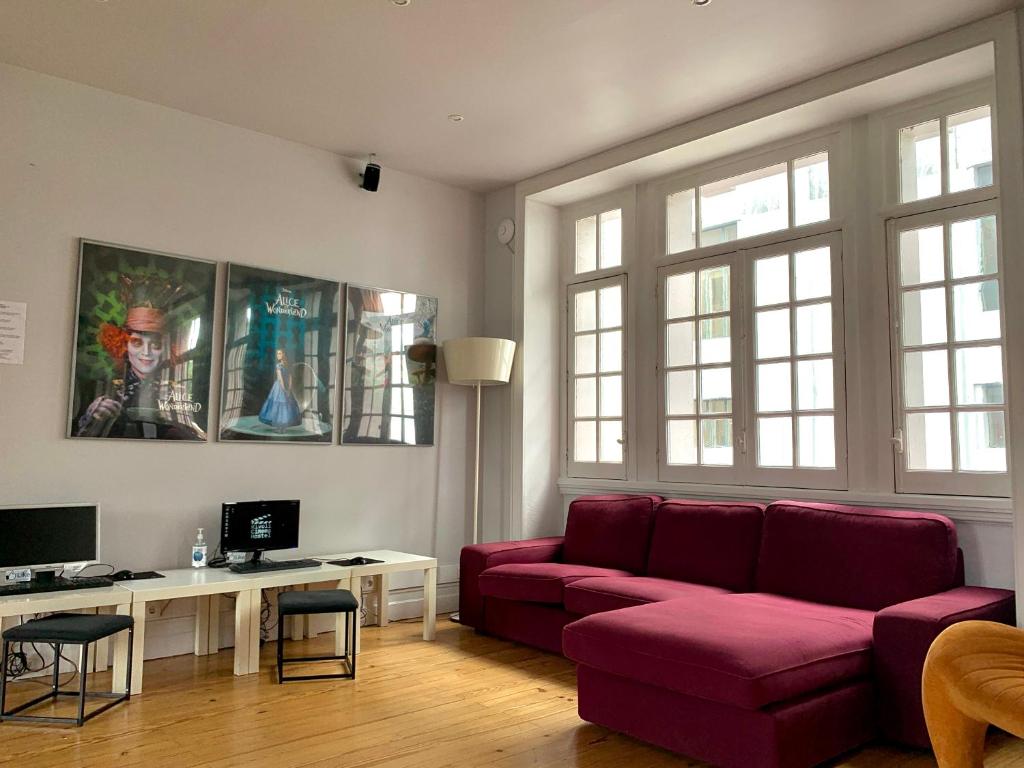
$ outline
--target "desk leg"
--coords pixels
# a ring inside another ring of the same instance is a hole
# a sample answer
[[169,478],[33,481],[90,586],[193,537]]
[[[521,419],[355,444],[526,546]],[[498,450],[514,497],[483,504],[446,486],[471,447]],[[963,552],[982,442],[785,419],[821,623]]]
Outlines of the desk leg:
[[[308,633],[308,616],[295,614],[290,617],[291,626],[290,629],[290,638],[294,641],[301,641]],[[292,588],[297,591],[307,591],[307,585],[297,585]]]
[[251,674],[259,672],[260,658],[261,601],[262,595],[262,589],[255,589],[250,591],[249,657],[249,663],[248,672]]
[[382,573],[378,575],[378,626],[385,627],[389,624],[389,573]]
[[[109,651],[109,638],[103,638],[96,642],[94,653],[90,656],[90,660],[93,666],[93,671],[98,672],[106,671],[108,667]],[[97,614],[109,615],[113,610],[109,607],[101,607],[97,609]]]
[[[131,609],[131,614],[134,619],[134,637],[132,653],[132,669],[131,692],[133,696],[142,693],[145,634],[147,610],[147,602],[133,602]],[[117,676],[116,666],[114,675]]]
[[[335,655],[340,656],[347,652],[358,653],[360,646],[361,629],[360,624],[360,612],[358,608],[355,615],[355,649],[346,649],[346,639],[344,614],[337,614],[335,622]],[[359,577],[352,576],[341,579],[336,588],[349,590],[359,602],[360,595],[357,589],[361,582]]]
[[249,636],[251,591],[239,591],[236,596],[235,603],[234,652],[234,675],[248,675],[250,643]]
[[200,595],[196,597],[196,611],[194,645],[194,655],[199,656],[204,656],[209,654],[209,625],[211,620],[210,611],[210,598],[206,595]]
[[[122,631],[115,636],[112,681],[111,691],[115,693],[124,693],[124,683],[126,675],[129,656],[128,641],[128,631]],[[143,636],[138,626],[135,630],[133,654],[137,649],[139,653],[138,667],[141,668],[141,652],[143,644]],[[132,615],[132,605],[126,603],[116,606],[117,615]]]
[[431,641],[435,639],[436,627],[436,591],[437,569],[433,567],[424,570],[424,605],[423,628],[423,636],[424,640]]
[[209,608],[208,612],[209,616],[207,642],[207,649],[208,653],[215,654],[219,652],[220,646],[220,594],[213,594],[208,597]]

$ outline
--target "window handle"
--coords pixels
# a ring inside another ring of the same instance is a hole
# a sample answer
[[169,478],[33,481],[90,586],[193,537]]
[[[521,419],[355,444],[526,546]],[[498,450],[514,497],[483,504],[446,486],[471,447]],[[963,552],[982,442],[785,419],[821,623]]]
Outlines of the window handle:
[[625,445],[625,438],[618,438],[616,442],[620,445]]
[[898,428],[890,439],[891,442],[897,454],[903,454],[905,449],[904,442],[903,432],[902,428]]

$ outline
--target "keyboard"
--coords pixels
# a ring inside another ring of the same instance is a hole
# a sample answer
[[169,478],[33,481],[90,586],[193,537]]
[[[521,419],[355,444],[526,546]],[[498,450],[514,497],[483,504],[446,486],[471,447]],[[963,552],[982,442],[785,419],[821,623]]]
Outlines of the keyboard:
[[100,588],[113,586],[114,582],[108,577],[82,577],[73,579],[65,578],[56,578],[50,582],[43,582],[33,581],[8,584],[0,584],[0,597],[16,596],[43,593],[82,589]]
[[271,571],[300,569],[304,568],[321,567],[321,561],[310,559],[296,559],[298,560],[280,561],[270,561],[262,560],[258,562],[249,561],[233,564],[229,566],[229,570],[235,573],[244,574],[257,573]]

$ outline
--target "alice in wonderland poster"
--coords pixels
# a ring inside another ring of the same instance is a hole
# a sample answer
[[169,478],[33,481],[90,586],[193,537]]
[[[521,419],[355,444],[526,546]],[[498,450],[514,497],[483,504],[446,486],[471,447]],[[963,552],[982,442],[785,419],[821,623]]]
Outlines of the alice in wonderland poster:
[[225,330],[225,351],[222,372],[220,440],[240,441],[331,443],[333,439],[335,388],[337,368],[339,283],[234,264],[229,265]]
[[80,244],[79,287],[68,435],[72,437],[199,441],[207,440],[212,348],[212,330],[216,266],[209,262],[84,240]]

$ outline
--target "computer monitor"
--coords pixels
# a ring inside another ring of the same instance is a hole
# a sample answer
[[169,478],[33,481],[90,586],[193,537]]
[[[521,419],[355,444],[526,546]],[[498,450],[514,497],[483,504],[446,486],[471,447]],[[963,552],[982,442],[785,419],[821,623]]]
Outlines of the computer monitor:
[[60,567],[67,563],[94,561],[99,558],[100,518],[98,504],[71,504],[0,507],[0,569]]
[[253,552],[255,560],[259,560],[263,551],[297,548],[299,541],[299,500],[271,500],[267,501],[233,502],[222,504],[221,548],[226,552]]

